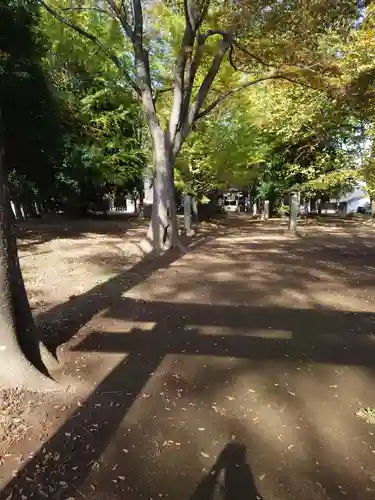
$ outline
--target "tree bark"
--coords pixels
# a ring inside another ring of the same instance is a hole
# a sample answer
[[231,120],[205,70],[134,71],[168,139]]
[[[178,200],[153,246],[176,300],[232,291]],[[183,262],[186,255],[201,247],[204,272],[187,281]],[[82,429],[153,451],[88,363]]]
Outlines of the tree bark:
[[375,199],[371,199],[371,214],[374,219],[375,217]]
[[41,350],[42,345],[37,336],[34,322],[27,297],[18,257],[15,237],[12,225],[12,212],[8,188],[8,177],[4,162],[4,158],[0,132],[0,387],[23,387],[33,390],[54,390],[58,385],[49,377],[47,369],[43,363]]
[[174,193],[173,170],[173,165],[171,159],[171,152],[166,146],[163,132],[161,129],[151,130],[151,134],[153,143],[153,159],[154,169],[153,196],[152,215],[147,237],[149,243],[156,252],[162,252],[174,246],[179,246],[179,242],[175,201]]

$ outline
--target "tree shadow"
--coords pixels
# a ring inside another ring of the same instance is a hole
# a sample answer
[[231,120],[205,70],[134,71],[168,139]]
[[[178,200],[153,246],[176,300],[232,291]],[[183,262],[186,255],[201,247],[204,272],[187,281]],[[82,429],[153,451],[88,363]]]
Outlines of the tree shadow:
[[[338,311],[330,308],[303,308],[249,305],[232,305],[139,300],[129,297],[120,297],[124,291],[141,282],[160,267],[166,267],[182,254],[174,251],[161,257],[147,261],[59,307],[66,314],[73,305],[72,322],[64,326],[62,338],[68,339],[80,325],[88,321],[100,310],[107,309],[103,318],[112,330],[117,320],[117,331],[95,331],[76,346],[74,351],[118,355],[121,360],[60,428],[30,460],[0,494],[0,499],[5,500],[13,492],[12,500],[28,498],[49,498],[59,500],[85,497],[79,494],[79,488],[85,489],[88,477],[97,489],[90,497],[84,489],[87,499],[101,498],[122,499],[156,498],[159,491],[155,485],[162,475],[167,489],[176,485],[175,495],[170,493],[169,498],[182,500],[189,497],[191,489],[184,488],[183,477],[170,475],[164,453],[158,461],[150,452],[150,441],[143,440],[144,422],[151,427],[154,421],[163,441],[171,431],[173,421],[182,415],[169,409],[162,414],[154,396],[152,384],[144,389],[151,379],[158,378],[167,383],[160,365],[167,358],[182,357],[187,364],[201,356],[208,356],[212,361],[212,371],[197,359],[202,371],[190,371],[180,383],[185,383],[187,405],[196,399],[208,401],[237,371],[242,370],[252,376],[260,372],[267,382],[267,394],[296,414],[303,414],[305,407],[297,408],[297,396],[281,386],[281,379],[274,379],[272,374],[282,366],[285,372],[314,362],[328,367],[334,365],[340,369],[349,366],[364,368],[371,379],[374,371],[375,345],[372,338],[373,314],[369,312]],[[259,495],[250,469],[245,460],[245,451],[229,443],[220,455],[210,473],[197,487],[192,500],[206,500],[219,484],[225,500],[256,500]],[[315,479],[332,491],[329,498],[343,498],[336,485],[343,485],[347,490],[360,492],[362,500],[372,497],[372,492],[365,490],[365,479],[356,476],[357,468],[351,476],[346,468],[340,469],[330,454],[326,460],[327,468],[317,474],[314,461],[306,466],[306,475],[295,479],[300,484]],[[253,456],[272,472],[280,461],[274,439],[269,447],[265,440],[259,438],[259,445],[251,438]],[[183,458],[188,468],[198,463],[200,434],[192,443]],[[317,456],[328,449],[319,437],[318,429],[307,428],[305,443],[316,440]],[[139,491],[118,490],[113,478],[117,466],[130,486],[139,485]],[[130,331],[122,331],[122,322],[154,324],[151,331],[132,327]],[[290,495],[273,496],[265,489],[268,498],[326,498],[326,496]],[[103,466],[93,479],[98,463],[110,445],[114,448],[105,459],[106,470]],[[236,360],[235,366],[221,370],[220,363],[227,358]],[[141,418],[133,422],[130,411],[138,406],[142,412]],[[161,465],[154,476],[148,457]],[[290,468],[284,466],[285,483],[291,480]],[[150,417],[144,413],[144,401],[150,401]],[[225,433],[230,423],[229,418],[220,419]],[[170,459],[171,467],[179,472],[175,455]],[[134,438],[126,433],[134,422]],[[212,428],[216,425],[210,413],[206,412]],[[186,487],[198,484],[196,474],[191,481]],[[228,294],[228,289],[218,288],[218,295]],[[310,456],[315,457],[315,448],[310,444]],[[175,382],[174,372],[165,374]],[[292,462],[294,474],[297,469],[296,462]],[[254,460],[251,467],[256,471],[257,465]],[[121,428],[126,416],[126,429]],[[193,418],[201,418],[196,412]],[[129,454],[122,453],[124,447]]]
[[[54,356],[56,352],[59,345],[68,341],[99,312],[112,306],[124,293],[142,282],[155,272],[163,268],[168,268],[172,263],[180,258],[184,254],[178,249],[174,248],[162,255],[149,254],[129,269],[121,273],[78,296],[72,296],[68,301],[36,315],[36,322],[40,327],[42,340]],[[215,231],[186,242],[186,249],[191,250],[216,238]]]
[[246,448],[244,444],[236,441],[232,441],[227,444],[220,454],[211,470],[203,479],[197,487],[190,500],[264,500],[258,491],[255,482],[251,469],[246,460]]
[[[126,423],[127,430],[120,429],[128,412],[152,394],[144,394],[145,386],[156,373],[164,373],[160,365],[169,354],[180,354],[186,357],[205,356],[251,360],[251,372],[263,368],[265,361],[287,364],[310,360],[325,364],[339,364],[365,366],[373,369],[374,349],[371,338],[363,344],[360,340],[368,333],[363,331],[356,344],[349,349],[318,337],[314,343],[311,333],[325,323],[329,330],[336,329],[337,311],[320,311],[266,308],[256,312],[256,308],[189,304],[148,303],[146,309],[143,302],[127,299],[109,310],[107,314],[113,319],[132,318],[155,323],[150,332],[135,327],[128,333],[95,332],[76,346],[75,351],[124,354],[123,358],[49,440],[19,472],[0,494],[0,499],[49,498],[65,500],[78,494],[90,476],[90,483],[96,483],[93,477],[101,457],[111,444],[115,447],[111,458],[105,461],[106,468],[100,470],[95,494],[105,494],[110,498],[125,498],[129,500],[154,497],[158,478],[146,482],[142,478],[149,473],[147,457],[150,453],[147,441],[142,441],[142,425],[137,419]],[[225,447],[208,475],[198,486],[190,500],[218,500],[212,495],[221,492],[223,500],[261,500],[252,473],[246,462],[245,446],[230,441]],[[222,387],[228,377],[227,369],[221,371],[218,365],[213,372],[205,368],[206,374],[198,372],[186,380],[185,390],[188,401],[211,396],[201,391],[210,383],[212,395],[217,387]],[[267,338],[247,337],[246,332],[263,328],[267,324],[273,330],[280,328],[293,334],[290,341]],[[166,488],[172,488],[175,480],[178,495],[170,498],[186,498],[187,493],[180,481],[165,472],[166,464],[160,459],[160,469],[164,470]],[[208,324],[213,325],[215,329],[223,325],[245,330],[241,333],[204,335],[199,328]],[[118,468],[132,487],[136,484],[142,490],[124,493],[116,488],[119,481],[110,474]],[[369,329],[369,314],[354,315],[341,313],[339,326],[346,324],[349,330],[354,321],[365,323]],[[155,402],[151,402],[153,415],[159,432],[169,428],[172,416],[162,417]],[[189,463],[197,455],[196,450],[187,451],[184,460]],[[353,479],[340,476],[336,484],[345,485]],[[267,455],[267,467],[272,467],[274,451]],[[132,438],[125,434],[131,425],[136,429]],[[131,449],[128,455],[120,452],[123,448]],[[340,491],[330,498],[341,498]],[[353,488],[361,488],[357,479]],[[306,333],[306,325],[311,325],[311,331]],[[248,370],[248,363],[238,368]],[[193,329],[189,328],[190,323],[198,326]],[[291,398],[287,392],[281,398]],[[237,368],[231,368],[232,377]],[[152,393],[152,385],[146,392]],[[231,423],[225,418],[225,426]],[[258,445],[257,455],[262,451]],[[363,499],[370,498],[363,493]],[[331,474],[334,479],[334,466]]]
[[15,231],[18,241],[18,248],[26,251],[33,250],[34,247],[47,243],[55,239],[70,239],[79,240],[88,233],[100,235],[104,235],[108,237],[121,237],[146,228],[145,221],[133,216],[126,214],[117,215],[114,217],[93,217],[71,220],[62,215],[54,214],[40,219],[33,219],[22,221],[16,221],[15,226]]
[[118,429],[124,417],[161,361],[164,354],[155,349],[152,356],[147,352],[134,351],[123,359],[79,406],[58,431],[35,455],[25,466],[16,477],[0,494],[0,499],[21,500],[25,498],[50,498],[56,500],[71,497],[81,491],[79,489],[92,470],[97,467],[99,458],[104,451],[112,436]]

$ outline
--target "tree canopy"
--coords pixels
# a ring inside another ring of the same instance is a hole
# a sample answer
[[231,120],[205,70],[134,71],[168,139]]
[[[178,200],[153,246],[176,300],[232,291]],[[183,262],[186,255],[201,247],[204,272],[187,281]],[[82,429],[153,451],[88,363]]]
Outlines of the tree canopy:
[[[236,4],[216,2],[164,2],[72,1],[30,1],[24,2],[13,1],[2,7],[1,32],[2,111],[7,133],[7,160],[15,195],[25,192],[45,198],[51,194],[70,203],[101,197],[106,191],[141,190],[143,171],[155,156],[155,126],[164,130],[165,147],[176,171],[175,182],[177,187],[201,197],[210,191],[230,185],[251,186],[256,178],[263,197],[268,191],[282,195],[295,188],[311,194],[322,191],[338,192],[360,179],[368,180],[369,191],[373,192],[373,160],[374,6],[352,0],[273,1],[261,0]],[[148,136],[145,123],[152,127]]]

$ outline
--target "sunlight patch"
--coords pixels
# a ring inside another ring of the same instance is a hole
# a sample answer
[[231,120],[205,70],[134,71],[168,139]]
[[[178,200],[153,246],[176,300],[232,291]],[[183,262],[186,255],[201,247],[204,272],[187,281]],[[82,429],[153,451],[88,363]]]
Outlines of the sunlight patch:
[[286,339],[292,339],[292,332],[286,330],[264,329],[259,329],[255,331],[245,331],[229,327],[214,325],[186,325],[185,330],[190,330],[198,332],[202,335],[220,335],[224,336],[229,335],[241,335],[247,337],[267,338]]
[[102,332],[108,332],[116,334],[117,333],[123,334],[124,333],[131,333],[135,330],[140,330],[149,332],[156,326],[156,322],[141,321],[127,320],[122,320],[110,318],[109,320],[105,321],[101,328]]

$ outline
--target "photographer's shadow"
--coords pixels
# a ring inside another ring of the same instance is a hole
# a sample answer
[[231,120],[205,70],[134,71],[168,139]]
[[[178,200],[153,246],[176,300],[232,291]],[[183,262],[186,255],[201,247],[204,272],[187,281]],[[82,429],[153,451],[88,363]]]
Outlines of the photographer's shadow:
[[238,442],[230,442],[225,446],[208,475],[200,483],[189,500],[264,500],[258,491],[250,468],[246,461],[246,447],[242,444]]

